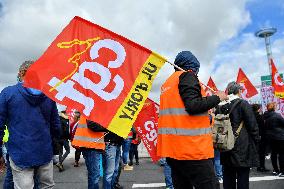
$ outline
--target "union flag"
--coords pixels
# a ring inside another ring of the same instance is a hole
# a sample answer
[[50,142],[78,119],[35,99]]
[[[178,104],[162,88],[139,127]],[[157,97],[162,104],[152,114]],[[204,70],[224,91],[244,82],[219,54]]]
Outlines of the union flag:
[[26,75],[24,82],[25,86],[41,90],[49,97],[59,103],[71,108],[77,109],[88,119],[96,122],[122,137],[127,136],[140,110],[141,110],[151,88],[154,79],[166,60],[156,53],[113,32],[95,24],[76,16],[71,21],[56,38],[40,58],[31,66]]
[[250,81],[241,68],[239,68],[238,76],[237,77],[237,81],[235,81],[241,85],[243,89],[242,90],[242,97],[243,99],[247,99],[257,94],[258,94],[257,90]]
[[72,124],[75,120],[75,115],[76,109],[71,108],[67,108],[66,110],[66,114],[68,115],[69,120],[69,124]]
[[274,93],[276,97],[280,98],[284,98],[284,84],[282,78],[281,78],[275,65],[273,59],[270,59],[272,75],[272,85],[274,89]]
[[153,162],[155,162],[159,160],[161,158],[157,156],[157,141],[158,131],[157,127],[158,121],[159,105],[150,99],[148,98],[145,102],[145,103],[136,120],[134,124],[135,127],[137,132],[142,140]]
[[[210,75],[207,85],[207,86],[209,86],[205,88],[206,96],[210,96],[214,94],[212,93],[214,93],[211,89],[215,90],[213,91],[218,91],[218,90],[215,83],[211,77]],[[208,87],[210,87],[211,88],[210,90]]]

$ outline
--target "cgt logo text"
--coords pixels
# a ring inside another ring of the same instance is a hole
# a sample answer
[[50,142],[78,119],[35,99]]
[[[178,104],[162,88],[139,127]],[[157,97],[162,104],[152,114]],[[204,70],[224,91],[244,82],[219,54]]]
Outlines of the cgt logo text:
[[[101,98],[106,101],[110,101],[117,98],[121,93],[124,87],[124,82],[121,76],[117,74],[112,78],[111,69],[118,69],[123,63],[125,59],[126,55],[125,49],[119,42],[109,39],[102,39],[104,40],[99,40],[95,43],[93,45],[90,50],[90,56],[93,60],[99,57],[98,51],[102,48],[107,48],[115,52],[117,56],[116,60],[110,61],[108,62],[108,66],[106,67],[97,62],[83,62],[79,67],[77,72],[68,80],[64,82],[60,81],[57,77],[53,77],[48,83],[51,87],[55,87],[58,92],[54,97],[61,102],[64,98],[68,98],[81,104],[85,106],[83,113],[88,117],[95,105],[94,100],[74,88],[75,82],[81,85],[85,89],[91,90],[95,93]],[[101,79],[99,83],[93,83],[89,78],[85,77],[84,72],[88,70],[99,75]],[[104,90],[109,84],[112,80],[115,84],[115,86],[111,92],[108,92]],[[57,84],[60,83],[60,85]]]

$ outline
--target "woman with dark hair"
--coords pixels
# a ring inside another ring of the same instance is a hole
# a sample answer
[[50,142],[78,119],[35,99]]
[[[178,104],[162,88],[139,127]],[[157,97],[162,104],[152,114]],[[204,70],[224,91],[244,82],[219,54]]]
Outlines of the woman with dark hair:
[[[282,177],[284,177],[284,119],[280,114],[275,112],[276,107],[276,103],[272,102],[267,104],[267,111],[264,113],[264,117],[266,132],[265,131],[266,136],[270,142],[271,152],[271,160],[273,168],[273,173],[274,175],[278,175]],[[279,167],[278,165],[279,162]]]
[[267,140],[265,136],[265,129],[263,115],[261,115],[261,106],[258,104],[253,104],[252,107],[254,113],[258,126],[259,130],[259,134],[261,138],[259,145],[258,151],[259,157],[260,166],[257,169],[257,171],[261,172],[265,172],[269,171],[269,170],[265,168],[265,157],[267,145]]

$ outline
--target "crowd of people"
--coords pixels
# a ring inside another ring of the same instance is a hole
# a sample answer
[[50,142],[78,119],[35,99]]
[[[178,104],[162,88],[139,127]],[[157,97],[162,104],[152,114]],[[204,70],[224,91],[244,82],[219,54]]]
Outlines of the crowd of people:
[[[158,128],[158,155],[166,158],[166,163],[170,167],[172,183],[166,181],[168,188],[182,189],[186,188],[205,189],[219,189],[222,181],[224,189],[249,189],[249,176],[251,168],[257,167],[257,170],[263,172],[268,171],[265,166],[265,157],[269,152],[269,146],[271,149],[271,158],[273,169],[273,174],[277,176],[283,176],[284,130],[283,118],[280,114],[275,112],[276,104],[272,102],[267,104],[267,110],[262,116],[260,105],[256,104],[250,105],[246,100],[242,99],[242,86],[234,81],[227,84],[226,93],[217,90],[212,96],[206,96],[204,89],[207,87],[200,83],[197,75],[200,67],[200,64],[196,57],[189,51],[182,51],[176,56],[175,63],[175,72],[166,81],[162,86],[161,90],[159,119]],[[228,115],[223,117],[223,123],[227,125],[221,129],[220,134],[215,136],[219,137],[219,143],[213,142],[212,127],[214,128],[214,117],[221,114]],[[229,137],[230,133],[234,137]],[[207,112],[211,112],[210,116]]]
[[[246,100],[241,98],[242,87],[236,82],[230,82],[227,86],[226,93],[218,90],[211,96],[206,96],[203,85],[199,82],[198,75],[200,64],[197,58],[189,51],[182,51],[175,57],[175,71],[162,86],[161,90],[158,129],[157,155],[163,158],[159,161],[164,168],[165,181],[168,189],[186,189],[193,188],[198,189],[218,189],[223,181],[223,189],[249,189],[249,175],[252,167],[257,167],[258,171],[264,172],[269,171],[265,165],[265,158],[270,152],[273,169],[273,174],[281,177],[284,176],[284,120],[281,115],[275,112],[276,104],[272,102],[267,105],[267,110],[263,115],[259,104],[250,105]],[[12,189],[53,188],[55,184],[53,178],[53,166],[58,167],[59,172],[64,172],[64,161],[70,153],[70,143],[76,149],[74,167],[78,167],[81,154],[85,160],[88,176],[88,189],[99,189],[101,173],[101,160],[103,169],[103,176],[102,181],[104,189],[124,188],[119,184],[121,170],[132,171],[134,164],[139,165],[139,160],[137,148],[141,141],[133,126],[126,140],[97,123],[89,120],[84,124],[78,124],[81,114],[75,111],[74,121],[69,124],[69,118],[65,111],[58,112],[56,103],[44,95],[41,91],[23,86],[26,72],[34,61],[26,61],[19,67],[18,84],[4,88],[0,95],[0,135],[3,141],[0,165],[6,164],[6,174],[3,189]],[[230,126],[234,136],[232,149],[226,150],[219,149],[213,142],[212,133],[212,127],[214,127],[214,117],[219,114],[228,115]]]

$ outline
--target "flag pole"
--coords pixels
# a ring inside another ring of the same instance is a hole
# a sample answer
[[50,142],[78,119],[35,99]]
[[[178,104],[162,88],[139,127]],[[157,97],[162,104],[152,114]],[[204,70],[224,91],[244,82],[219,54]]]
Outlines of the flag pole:
[[108,132],[105,133],[105,134],[95,141],[94,142],[96,143],[103,138],[108,134],[110,133]]
[[[171,62],[167,60],[165,61],[170,64],[179,70],[182,71],[187,72],[185,70]],[[206,85],[201,82],[199,83],[213,92],[216,93],[216,91],[210,87]]]

